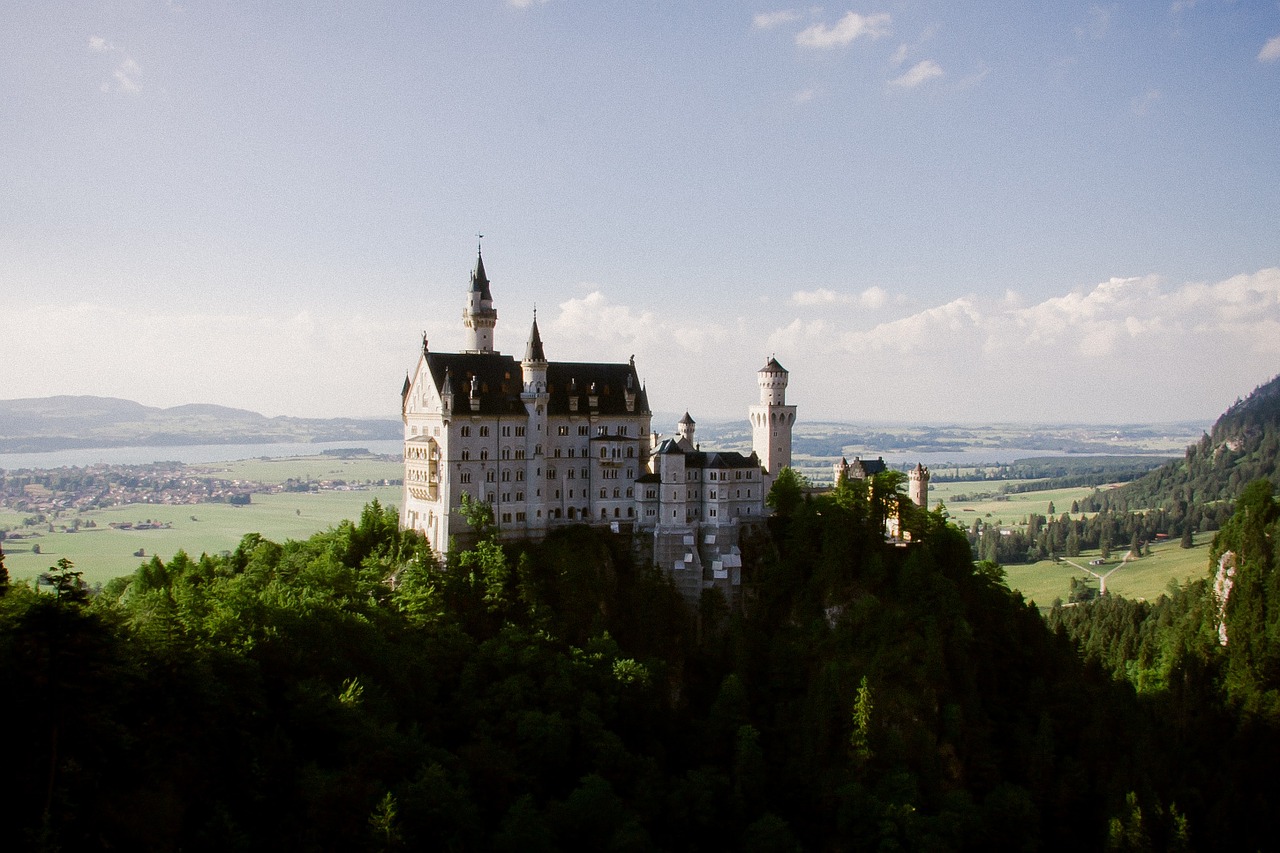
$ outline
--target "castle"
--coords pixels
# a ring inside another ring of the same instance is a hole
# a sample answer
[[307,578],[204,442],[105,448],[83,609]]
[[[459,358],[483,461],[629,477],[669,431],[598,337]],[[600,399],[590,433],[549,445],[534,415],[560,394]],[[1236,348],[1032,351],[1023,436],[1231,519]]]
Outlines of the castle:
[[641,535],[651,546],[652,561],[667,571],[684,594],[695,598],[706,588],[719,588],[729,597],[740,585],[742,529],[767,515],[765,499],[779,471],[790,466],[796,407],[785,403],[789,372],[773,357],[757,372],[760,400],[749,408],[753,451],[748,455],[733,451],[702,451],[695,439],[696,423],[686,411],[674,436],[664,438],[651,431],[652,412],[633,359],[626,363],[548,361],[535,313],[522,360],[495,350],[497,315],[482,256],[478,251],[462,316],[467,348],[461,353],[433,353],[424,334],[419,359],[403,383],[404,481],[400,525],[423,533],[437,554],[474,542],[477,535],[461,512],[463,496],[489,504],[501,540],[538,539],[556,527],[585,523]]
[[466,351],[446,354],[431,351],[424,336],[420,356],[402,388],[405,471],[400,526],[422,532],[437,553],[447,552],[451,542],[467,545],[476,535],[460,512],[463,494],[490,504],[500,539],[540,538],[555,527],[583,522],[652,535],[654,561],[673,573],[681,587],[737,586],[740,565],[739,529],[766,515],[764,499],[778,471],[791,464],[791,436],[797,408],[786,404],[787,371],[773,358],[757,373],[761,400],[750,408],[754,452],[702,452],[695,440],[696,422],[686,413],[673,436],[664,439],[651,431],[652,412],[634,363],[558,362],[547,359],[535,313],[522,360],[495,350],[497,315],[482,256],[478,252],[462,317],[466,333]]

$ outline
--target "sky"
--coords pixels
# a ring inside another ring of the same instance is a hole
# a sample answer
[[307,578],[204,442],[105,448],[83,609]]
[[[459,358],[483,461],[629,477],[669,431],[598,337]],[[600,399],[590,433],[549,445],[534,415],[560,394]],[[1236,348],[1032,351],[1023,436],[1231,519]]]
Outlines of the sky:
[[1209,419],[1280,371],[1280,2],[869,2],[816,6],[781,3],[494,0],[459,2],[0,1],[0,399],[76,394],[124,397],[157,407],[209,402],[283,416],[398,418],[401,386],[426,334],[433,351],[462,348],[461,310],[480,243],[498,314],[496,348],[521,356],[535,310],[550,360],[623,361],[634,355],[654,409],[712,420],[742,418],[758,396],[754,374],[772,355],[790,371],[788,397],[802,420],[917,423],[1139,423]]

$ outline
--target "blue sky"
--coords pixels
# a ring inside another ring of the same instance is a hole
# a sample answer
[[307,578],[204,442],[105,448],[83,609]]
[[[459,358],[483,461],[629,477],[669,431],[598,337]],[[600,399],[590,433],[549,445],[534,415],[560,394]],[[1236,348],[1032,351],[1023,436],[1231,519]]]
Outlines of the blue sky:
[[122,396],[157,406],[206,401],[283,415],[397,417],[400,384],[425,330],[435,350],[460,347],[463,296],[480,231],[499,316],[498,349],[520,354],[536,304],[549,358],[623,360],[634,353],[656,409],[737,418],[755,398],[754,371],[774,354],[793,374],[789,396],[808,420],[1129,422],[1208,418],[1280,370],[1280,3],[1188,0],[1144,4],[883,2],[833,5],[475,0],[465,3],[7,2],[0,40],[0,282],[6,319],[0,398],[70,394]]

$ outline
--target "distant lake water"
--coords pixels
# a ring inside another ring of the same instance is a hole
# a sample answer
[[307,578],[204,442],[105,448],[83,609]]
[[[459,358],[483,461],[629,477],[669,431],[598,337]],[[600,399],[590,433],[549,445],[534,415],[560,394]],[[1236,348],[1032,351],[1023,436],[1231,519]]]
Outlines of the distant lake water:
[[[283,458],[320,455],[326,449],[364,449],[374,454],[400,456],[404,450],[402,440],[355,440],[349,441],[303,443],[230,444],[73,449],[53,452],[0,454],[0,469],[80,467],[96,464],[147,464],[155,462],[209,463],[261,458]],[[891,465],[923,463],[926,467],[945,464],[990,464],[1011,463],[1019,459],[1047,457],[1084,457],[1102,454],[1070,454],[1052,449],[987,448],[954,449],[933,453],[905,451],[865,452],[862,458],[872,460],[882,457]],[[1178,454],[1152,454],[1157,458],[1171,458]],[[798,467],[805,467],[804,460],[797,460]],[[1135,455],[1121,452],[1117,455]]]
[[107,448],[84,448],[49,452],[0,454],[0,469],[82,467],[97,464],[147,464],[155,462],[207,463],[262,458],[282,458],[319,455],[325,450],[364,449],[374,454],[402,455],[404,443],[400,440],[353,440],[349,441],[305,443],[227,444],[176,446],[150,446]]

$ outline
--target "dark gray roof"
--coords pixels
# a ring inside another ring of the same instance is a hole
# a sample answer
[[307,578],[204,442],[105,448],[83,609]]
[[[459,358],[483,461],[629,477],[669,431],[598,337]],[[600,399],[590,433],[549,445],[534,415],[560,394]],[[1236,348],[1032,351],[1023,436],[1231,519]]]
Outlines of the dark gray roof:
[[535,315],[535,317],[533,321],[524,359],[527,362],[547,362]]
[[770,357],[766,364],[759,372],[775,372],[790,373],[775,359],[777,358]]
[[477,291],[481,294],[481,299],[492,301],[492,297],[490,289],[490,284],[485,273],[482,257],[478,249],[476,265],[471,276],[471,285],[470,290],[474,292]]
[[[469,396],[474,378],[480,402],[478,414],[524,416],[527,412],[520,398],[523,382],[522,366],[513,357],[496,353],[430,353],[426,357],[429,370],[439,392],[443,395],[446,373],[454,398],[453,412],[470,413]],[[548,365],[549,402],[547,411],[551,415],[570,414],[570,394],[578,398],[578,413],[593,412],[605,416],[636,414],[650,414],[646,392],[641,388],[633,364],[589,363],[552,363]],[[626,393],[628,382],[635,391],[634,411],[627,412]],[[598,405],[593,410],[589,404],[589,392],[594,385]]]
[[758,468],[760,463],[754,453],[749,456],[744,456],[740,453],[735,451],[723,452],[714,451],[708,452],[697,451],[685,454],[686,468],[721,469],[731,469]]

